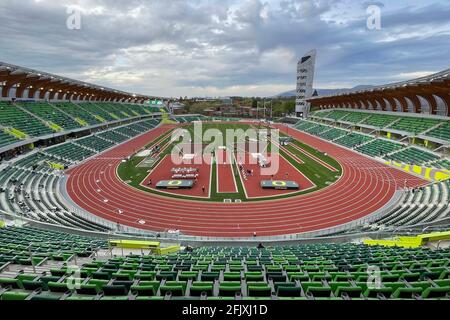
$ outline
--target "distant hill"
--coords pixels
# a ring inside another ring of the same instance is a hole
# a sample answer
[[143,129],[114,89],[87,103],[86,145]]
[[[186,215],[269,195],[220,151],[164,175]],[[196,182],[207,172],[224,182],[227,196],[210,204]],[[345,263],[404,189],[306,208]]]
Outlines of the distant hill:
[[[333,89],[316,89],[319,96],[330,95],[338,94],[343,92],[361,90],[371,88],[374,86],[370,85],[358,85],[358,86],[351,88],[345,88],[339,89],[341,88]],[[296,95],[296,90],[292,90],[290,91],[284,92],[277,95],[274,97],[292,97]]]

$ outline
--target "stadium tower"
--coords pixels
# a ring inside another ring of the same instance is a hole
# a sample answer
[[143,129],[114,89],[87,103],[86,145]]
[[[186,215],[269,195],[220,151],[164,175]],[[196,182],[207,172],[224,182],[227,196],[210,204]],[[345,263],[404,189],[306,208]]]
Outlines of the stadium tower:
[[297,75],[296,98],[296,108],[295,106],[296,116],[299,117],[305,118],[308,116],[310,104],[306,100],[312,96],[313,92],[313,84],[314,74],[316,55],[316,50],[312,50],[306,54],[298,61],[297,68]]

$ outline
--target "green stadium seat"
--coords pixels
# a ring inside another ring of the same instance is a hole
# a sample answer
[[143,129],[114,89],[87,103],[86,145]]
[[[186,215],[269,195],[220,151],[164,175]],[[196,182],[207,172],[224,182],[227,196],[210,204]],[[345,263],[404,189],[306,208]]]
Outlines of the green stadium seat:
[[316,286],[318,287],[312,286],[308,286],[306,293],[307,295],[311,295],[312,297],[317,298],[331,297],[332,295],[332,291],[330,287]]
[[211,282],[194,281],[191,286],[190,289],[190,295],[193,296],[199,296],[203,294],[205,294],[208,296],[212,296],[213,294],[213,290],[214,286],[212,282]]
[[390,298],[393,292],[393,289],[389,287],[374,288],[370,288],[368,287],[364,293],[364,296],[368,298]]
[[201,280],[204,281],[213,281],[219,279],[220,273],[218,272],[202,272],[201,276]]
[[124,285],[104,285],[102,288],[103,294],[106,296],[120,296],[127,295],[128,291],[127,287]]
[[156,275],[156,280],[162,280],[164,279],[168,281],[175,281],[178,274],[177,272],[167,271],[161,271],[157,274]]
[[347,296],[351,298],[358,298],[362,297],[363,290],[361,287],[345,286],[340,286],[336,288],[336,291],[334,291],[335,296],[338,297],[342,297]]
[[245,272],[244,276],[246,281],[260,281],[264,280],[264,276],[263,276],[262,272],[258,272],[257,271],[253,272]]
[[165,281],[167,282],[160,286],[160,291],[162,295],[169,293],[173,296],[183,296],[185,295],[186,287],[186,282],[176,281]]
[[66,283],[54,282],[48,282],[48,289],[52,292],[56,292],[63,293],[69,291],[69,289]]
[[224,272],[223,275],[225,281],[240,281],[241,279],[241,273],[239,272]]
[[424,290],[422,294],[423,299],[424,298],[439,299],[449,299],[450,297],[450,286],[446,286],[448,287],[430,287]]
[[263,282],[247,282],[247,290],[248,296],[257,297],[264,297],[271,296],[271,289],[267,283]]
[[19,279],[5,278],[0,278],[0,287],[7,288],[5,287],[10,287],[18,289],[19,288]]
[[302,296],[302,289],[301,287],[297,287],[295,283],[281,283],[278,285],[276,285],[276,288],[277,296],[282,297],[298,297]]
[[236,281],[228,282],[221,282],[219,285],[219,295],[222,296],[234,296],[237,294],[242,294],[242,292],[241,283]]
[[419,287],[412,287],[410,288],[400,288],[396,289],[392,295],[392,298],[397,299],[416,299],[416,298],[421,296],[423,290]]
[[31,293],[25,292],[7,291],[0,296],[1,301],[2,300],[25,300],[30,294]]
[[82,284],[74,290],[78,293],[76,294],[85,295],[96,295],[98,291],[100,291],[97,286],[98,285],[92,284]]

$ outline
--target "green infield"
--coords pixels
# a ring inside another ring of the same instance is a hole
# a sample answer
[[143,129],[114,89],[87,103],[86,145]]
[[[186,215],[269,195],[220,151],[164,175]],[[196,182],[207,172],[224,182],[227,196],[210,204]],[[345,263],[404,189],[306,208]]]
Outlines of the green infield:
[[[298,192],[271,197],[270,199],[284,198],[316,191],[328,186],[333,183],[340,177],[342,170],[338,162],[334,159],[301,142],[294,139],[284,134],[280,133],[280,140],[285,140],[289,144],[280,146],[278,151],[281,156],[310,180],[315,184],[315,187],[305,190],[298,190]],[[172,130],[153,141],[144,148],[148,149],[159,145],[160,152],[148,162],[152,165],[139,167],[139,164],[145,160],[149,160],[149,157],[135,156],[128,161],[122,162],[117,169],[117,173],[119,178],[131,186],[143,191],[161,195],[161,196],[192,200],[192,197],[183,196],[182,194],[170,194],[151,188],[146,187],[140,184],[152,170],[157,167],[160,162],[166,155],[170,155],[174,147],[182,141],[171,141]],[[239,173],[238,165],[233,162],[231,171],[234,176],[237,188],[237,192],[233,193],[219,193],[217,189],[217,184],[221,182],[217,180],[217,164],[213,161],[211,165],[212,169],[211,180],[210,182],[211,188],[210,198],[197,198],[194,200],[205,201],[211,201],[222,202],[226,199],[238,199],[242,201],[259,201],[266,200],[269,198],[247,199],[244,190],[244,184]],[[216,146],[229,145],[226,140],[227,134],[227,129],[245,131],[251,128],[256,129],[265,129],[260,124],[252,125],[237,123],[209,122],[203,122],[201,129],[202,138],[208,130],[212,129],[220,133],[223,139],[213,139],[202,142],[202,148],[212,143]],[[194,123],[181,125],[179,128],[185,129],[194,138]],[[268,142],[266,149],[267,153],[273,150],[277,150],[273,147],[273,142]],[[196,139],[192,138],[192,143],[195,143]],[[235,137],[234,142],[239,141]],[[328,163],[328,167],[323,165]],[[334,171],[329,169],[334,167]]]

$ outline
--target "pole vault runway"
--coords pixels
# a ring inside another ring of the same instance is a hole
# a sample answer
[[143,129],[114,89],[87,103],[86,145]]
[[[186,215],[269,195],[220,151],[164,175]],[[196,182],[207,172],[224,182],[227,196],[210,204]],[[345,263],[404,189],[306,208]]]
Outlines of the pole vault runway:
[[[397,189],[403,188],[406,179],[408,188],[428,184],[426,181],[346,149],[290,128],[288,133],[296,139],[328,154],[339,162],[343,169],[342,177],[330,186],[311,193],[284,199],[229,204],[194,200],[183,200],[159,196],[130,187],[119,179],[116,172],[122,157],[127,156],[176,126],[171,125],[159,127],[106,152],[65,172],[68,176],[67,187],[68,194],[78,206],[93,214],[114,222],[138,228],[159,231],[170,229],[179,229],[183,234],[224,237],[250,237],[255,231],[260,236],[266,236],[307,232],[337,226],[367,216],[385,205],[392,197]],[[281,131],[287,132],[286,126],[279,126]]]

